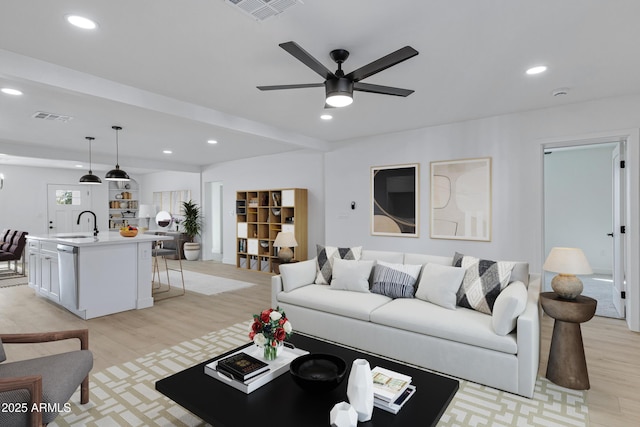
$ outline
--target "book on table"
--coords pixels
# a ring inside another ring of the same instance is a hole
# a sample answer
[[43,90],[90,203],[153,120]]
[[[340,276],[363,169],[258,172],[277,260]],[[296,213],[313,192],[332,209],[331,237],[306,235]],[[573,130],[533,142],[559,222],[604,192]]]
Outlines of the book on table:
[[[291,361],[297,357],[308,353],[308,351],[295,348],[290,348],[285,345],[280,351],[278,356],[275,360],[267,361],[262,358],[263,349],[256,346],[251,342],[234,351],[226,357],[213,360],[204,367],[205,374],[234,388],[248,394],[263,386],[275,378],[287,372]],[[257,359],[261,362],[268,364],[267,370],[261,372],[243,381],[238,379],[232,375],[218,368],[218,363],[222,360],[243,352]]]
[[230,375],[235,379],[243,382],[268,370],[270,365],[244,352],[240,352],[218,361],[217,366],[217,370]]
[[391,402],[384,401],[375,397],[374,398],[374,406],[378,408],[394,414],[397,414],[404,405],[415,393],[416,387],[410,384],[401,394],[395,401]]
[[386,402],[394,402],[407,388],[411,383],[411,377],[391,370],[377,366],[372,369],[374,397]]

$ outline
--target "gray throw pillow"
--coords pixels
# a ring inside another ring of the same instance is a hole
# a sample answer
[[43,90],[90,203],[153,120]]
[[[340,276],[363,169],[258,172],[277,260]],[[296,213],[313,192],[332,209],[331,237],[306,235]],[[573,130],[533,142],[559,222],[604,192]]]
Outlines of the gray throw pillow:
[[371,292],[381,294],[393,298],[413,298],[415,291],[415,285],[417,278],[421,271],[422,265],[397,264],[386,263],[379,260],[374,268],[373,281]]

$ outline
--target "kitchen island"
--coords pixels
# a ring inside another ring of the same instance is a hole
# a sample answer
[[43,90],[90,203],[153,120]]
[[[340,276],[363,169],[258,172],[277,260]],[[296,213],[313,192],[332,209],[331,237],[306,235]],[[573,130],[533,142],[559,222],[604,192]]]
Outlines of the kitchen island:
[[123,237],[117,232],[103,232],[95,236],[83,233],[66,233],[46,236],[28,235],[27,239],[29,274],[29,285],[38,294],[65,308],[83,319],[88,319],[134,309],[140,309],[153,306],[152,287],[152,246],[157,241],[174,239],[169,236],[163,236],[140,234],[134,237]]

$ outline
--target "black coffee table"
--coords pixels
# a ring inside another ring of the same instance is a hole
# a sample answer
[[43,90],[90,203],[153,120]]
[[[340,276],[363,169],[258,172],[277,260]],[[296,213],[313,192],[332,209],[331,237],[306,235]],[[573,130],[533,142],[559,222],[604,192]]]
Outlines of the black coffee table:
[[[213,360],[229,355],[232,351],[155,382],[157,390],[197,416],[216,427],[273,426],[283,426],[328,427],[330,409],[339,401],[348,401],[346,393],[348,374],[342,384],[331,392],[320,394],[311,394],[298,387],[288,372],[249,394],[243,393],[204,373],[204,366]],[[353,359],[366,358],[372,367],[380,366],[412,376],[412,384],[416,386],[416,393],[403,407],[397,415],[375,408],[371,421],[357,425],[370,427],[413,426],[435,426],[459,388],[458,381],[340,346],[299,334],[294,334],[289,341],[299,348],[314,353],[329,353],[344,358],[350,370]]]

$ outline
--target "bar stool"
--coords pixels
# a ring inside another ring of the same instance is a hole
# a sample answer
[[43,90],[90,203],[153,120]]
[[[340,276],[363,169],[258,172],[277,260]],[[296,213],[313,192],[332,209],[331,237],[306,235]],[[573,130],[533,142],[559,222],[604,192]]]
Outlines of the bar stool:
[[[184,276],[182,267],[180,246],[182,242],[179,234],[176,234],[172,243],[175,242],[174,248],[169,247],[165,247],[167,241],[158,241],[156,242],[152,251],[152,255],[154,259],[153,265],[152,288],[152,295],[154,295],[168,292],[171,290],[170,271],[176,271],[180,273],[182,285],[182,293],[165,297],[163,299],[177,296],[181,296],[185,294]],[[163,283],[161,281],[160,265],[158,260],[160,257],[164,260],[166,276],[167,276],[167,289],[162,290]],[[167,261],[167,257],[173,257],[177,257],[179,268],[172,266]],[[161,235],[166,233],[160,232],[155,234]]]

